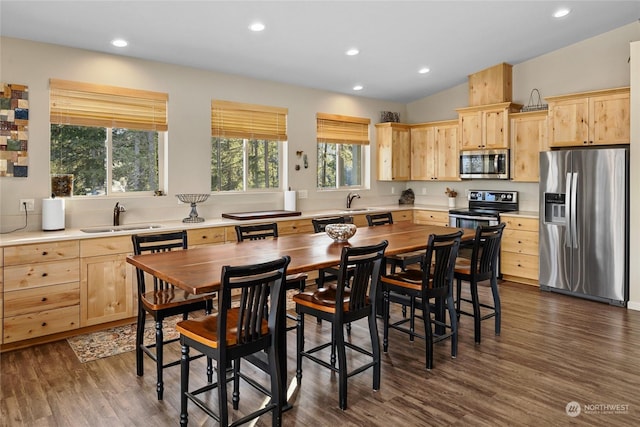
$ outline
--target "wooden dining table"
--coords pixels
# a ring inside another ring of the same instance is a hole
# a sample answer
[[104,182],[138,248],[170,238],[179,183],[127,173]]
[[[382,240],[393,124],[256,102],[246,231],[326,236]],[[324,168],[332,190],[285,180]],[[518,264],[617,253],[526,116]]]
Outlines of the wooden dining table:
[[[334,242],[326,233],[286,235],[270,240],[260,240],[199,247],[185,250],[139,255],[130,255],[126,258],[128,263],[179,288],[194,294],[199,294],[217,291],[220,285],[222,268],[226,265],[245,265],[269,261],[285,255],[290,256],[291,260],[287,270],[288,274],[312,271],[336,265],[340,262],[342,248],[346,246],[361,246],[377,244],[384,240],[389,241],[385,255],[393,255],[422,249],[426,249],[429,234],[446,234],[455,232],[459,229],[440,226],[414,224],[409,221],[379,226],[358,228],[354,236],[346,242]],[[286,390],[286,335],[281,332],[278,345],[281,350],[281,366],[283,390]],[[475,230],[463,229],[462,240],[472,240],[475,235]]]

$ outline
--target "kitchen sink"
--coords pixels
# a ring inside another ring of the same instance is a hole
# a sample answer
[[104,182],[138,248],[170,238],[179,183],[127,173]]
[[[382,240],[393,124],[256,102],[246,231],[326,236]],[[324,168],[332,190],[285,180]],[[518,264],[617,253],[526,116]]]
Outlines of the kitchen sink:
[[101,233],[129,231],[140,230],[147,230],[160,228],[163,226],[156,224],[139,224],[137,225],[108,226],[102,227],[97,227],[85,228],[81,229],[82,232],[87,233]]
[[370,208],[350,208],[344,209],[339,211],[339,213],[352,213],[363,212],[379,210],[379,208],[374,208],[368,207]]

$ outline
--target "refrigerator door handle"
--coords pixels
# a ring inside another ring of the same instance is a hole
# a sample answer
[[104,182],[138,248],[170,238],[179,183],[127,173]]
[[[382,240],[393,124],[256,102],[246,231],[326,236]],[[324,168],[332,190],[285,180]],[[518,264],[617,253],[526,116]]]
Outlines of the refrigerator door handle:
[[577,223],[577,188],[578,172],[572,173],[571,196],[571,208],[570,212],[571,218],[570,224],[571,224],[572,247],[576,249],[578,248]]
[[572,216],[571,212],[572,206],[570,201],[572,192],[571,187],[572,180],[571,179],[572,175],[571,171],[566,174],[565,203],[566,220],[565,229],[565,246],[572,247],[573,241],[571,231],[572,233],[571,223],[572,225]]

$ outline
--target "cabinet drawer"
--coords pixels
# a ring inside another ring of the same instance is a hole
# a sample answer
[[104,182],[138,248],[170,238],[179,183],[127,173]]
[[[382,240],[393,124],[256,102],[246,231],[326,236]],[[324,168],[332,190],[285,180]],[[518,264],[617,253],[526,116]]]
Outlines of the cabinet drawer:
[[188,244],[190,247],[193,246],[211,244],[220,243],[224,243],[225,239],[225,231],[224,227],[217,227],[215,228],[207,228],[203,229],[187,230]]
[[5,317],[4,322],[4,344],[14,342],[65,331],[76,329],[79,327],[79,316],[80,310],[79,306],[67,307],[11,317]]
[[128,235],[124,236],[92,239],[82,240],[80,243],[80,256],[83,257],[97,256],[114,254],[133,253],[132,237]]
[[512,217],[514,216],[501,215],[502,222],[506,223],[505,233],[508,230],[517,230],[530,231],[538,233],[539,229],[539,220],[534,218]]
[[4,248],[4,262],[5,266],[26,264],[67,259],[77,258],[79,253],[79,248],[78,241],[66,241],[62,242],[49,242],[40,244],[36,244],[8,247]]
[[[396,211],[392,212],[392,215],[394,223],[405,221],[413,221],[413,211],[409,210],[405,211]],[[448,222],[448,217],[447,220]]]
[[313,233],[313,225],[310,219],[304,219],[306,220],[284,221],[278,222],[278,235],[285,235],[290,234],[303,233],[308,234]]
[[500,265],[502,274],[520,277],[538,281],[539,267],[539,260],[538,256],[522,254],[518,254],[507,252],[503,252],[500,261]]
[[45,287],[22,290],[5,293],[5,316],[9,317],[50,310],[71,306],[78,305],[80,300],[79,282],[69,283]]
[[447,211],[414,211],[414,222],[417,224],[438,225],[449,226],[449,215]]
[[40,287],[50,285],[63,283],[76,282],[80,280],[79,262],[77,258],[70,260],[40,263],[29,265],[25,265],[5,267],[5,282],[4,286],[5,292],[14,290]]
[[503,252],[521,253],[531,255],[538,255],[538,238],[539,236],[537,232],[531,232],[512,230],[505,230],[503,236],[501,244],[501,248]]

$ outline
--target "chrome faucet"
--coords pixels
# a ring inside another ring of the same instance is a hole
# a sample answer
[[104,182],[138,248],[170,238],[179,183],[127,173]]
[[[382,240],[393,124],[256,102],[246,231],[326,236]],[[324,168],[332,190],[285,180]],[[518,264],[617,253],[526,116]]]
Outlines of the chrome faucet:
[[118,201],[115,205],[113,212],[113,225],[115,226],[119,226],[120,224],[120,213],[125,212],[126,212],[125,206],[120,205]]
[[347,196],[347,201],[346,205],[347,209],[351,208],[351,206],[353,199],[358,198],[359,200],[360,196],[358,193],[354,193],[350,192]]

